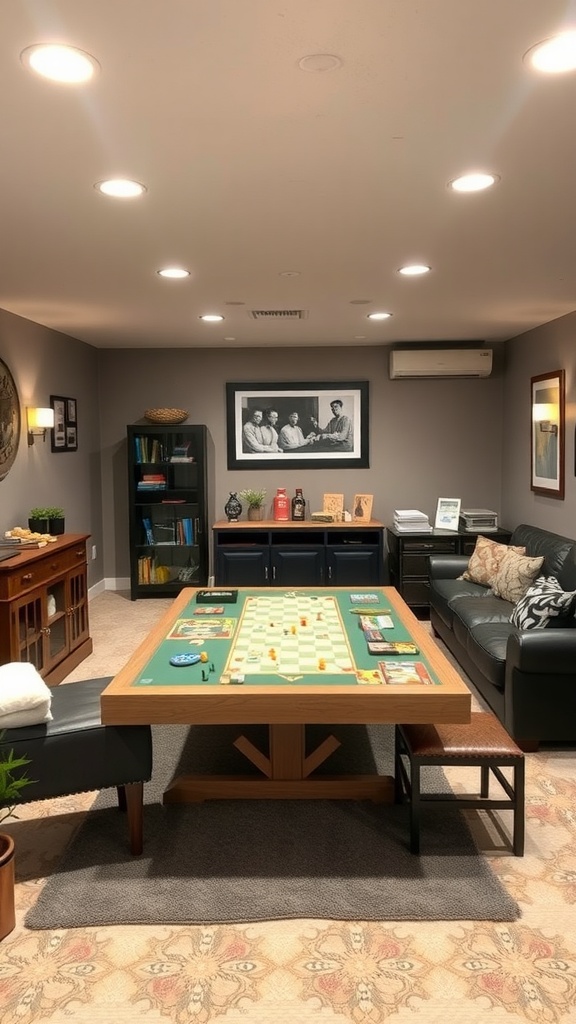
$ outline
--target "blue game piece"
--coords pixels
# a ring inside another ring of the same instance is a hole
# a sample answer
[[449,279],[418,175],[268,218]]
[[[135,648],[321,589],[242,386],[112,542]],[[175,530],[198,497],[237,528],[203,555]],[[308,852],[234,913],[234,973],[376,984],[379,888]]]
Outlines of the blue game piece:
[[169,659],[171,665],[178,667],[193,665],[200,661],[200,655],[193,653],[183,653],[181,654],[176,654]]

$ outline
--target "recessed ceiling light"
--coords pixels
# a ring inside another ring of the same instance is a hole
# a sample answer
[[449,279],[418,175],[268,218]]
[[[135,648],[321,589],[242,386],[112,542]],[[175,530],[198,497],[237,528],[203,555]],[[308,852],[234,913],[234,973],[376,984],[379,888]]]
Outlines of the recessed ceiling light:
[[367,319],[379,320],[383,320],[391,317],[393,315],[388,312],[375,312],[367,315]]
[[181,279],[190,276],[190,271],[183,268],[175,267],[168,267],[157,271],[158,275],[165,278],[176,279]]
[[576,69],[576,31],[568,31],[538,44],[528,50],[523,59],[527,63],[531,65],[535,70],[547,73],[562,73]]
[[289,277],[295,277],[300,276],[300,272],[298,271],[282,271],[284,272],[279,272],[279,276],[291,278]]
[[478,172],[473,172],[461,176],[450,181],[447,185],[453,190],[459,192],[474,192],[483,190],[492,186],[499,180],[499,176],[490,173]]
[[353,300],[350,300],[350,304],[359,305],[371,304],[370,303],[374,300],[362,299],[357,299]]
[[398,273],[407,276],[416,276],[423,275],[431,271],[431,266],[416,264],[412,265],[407,265],[399,268]]
[[61,83],[70,84],[82,83],[89,80],[99,68],[98,62],[89,54],[72,46],[51,44],[36,44],[26,48],[21,54],[22,63],[31,70],[42,76]]
[[232,342],[236,340],[236,338],[232,336],[226,336],[225,335],[224,340],[228,342]]
[[111,179],[95,183],[94,188],[106,196],[121,198],[130,198],[139,196],[147,191],[146,187],[139,182],[127,179]]
[[332,54],[312,54],[304,57],[299,60],[298,65],[301,70],[309,72],[325,72],[335,70],[341,67],[343,63],[341,59],[337,56]]
[[224,316],[215,314],[206,314],[199,317],[202,320],[206,322],[218,322],[224,320]]

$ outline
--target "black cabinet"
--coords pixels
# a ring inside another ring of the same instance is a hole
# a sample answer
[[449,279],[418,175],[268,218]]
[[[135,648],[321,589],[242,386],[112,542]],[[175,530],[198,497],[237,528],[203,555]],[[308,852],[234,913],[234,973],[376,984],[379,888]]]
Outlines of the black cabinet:
[[298,587],[331,586],[374,586],[383,584],[383,525],[373,521],[370,525],[348,523],[332,524],[310,522],[278,524],[270,521],[258,523],[247,522],[229,523],[224,521],[213,524],[214,548],[215,584],[219,586],[275,586]]
[[[388,567],[391,583],[411,608],[424,610],[429,608],[429,556],[439,554],[453,554],[470,555],[474,550],[478,534],[438,530],[426,534],[418,533],[403,533],[389,526],[386,531],[388,552]],[[507,544],[511,536],[510,531],[499,529],[485,535],[499,543]]]
[[208,525],[208,433],[204,425],[178,426],[129,425],[127,429],[129,483],[131,598],[173,596],[186,586],[205,586],[208,581],[209,542]]

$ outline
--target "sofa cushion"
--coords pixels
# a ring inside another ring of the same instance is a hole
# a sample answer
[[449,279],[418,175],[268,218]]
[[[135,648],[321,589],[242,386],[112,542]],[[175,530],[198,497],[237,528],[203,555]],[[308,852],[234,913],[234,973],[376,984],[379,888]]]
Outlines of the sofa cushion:
[[[478,536],[474,551],[470,557],[468,567],[460,578],[464,580],[468,580],[491,587],[491,581],[496,574],[505,555],[510,550],[508,546],[494,541],[484,536]],[[525,554],[525,546],[514,546],[513,550],[520,554]]]
[[489,589],[474,583],[459,578],[457,579],[434,580],[430,590],[430,602],[447,626],[452,627],[453,613],[451,606],[452,601],[458,597],[479,597],[490,594]]
[[488,623],[509,623],[513,605],[488,593],[485,597],[459,597],[450,602],[453,618],[452,626],[455,636],[463,646],[467,648],[467,637],[471,630],[475,630],[478,626]]
[[488,622],[477,625],[468,635],[466,649],[469,656],[482,674],[494,687],[503,693],[505,685],[506,655],[508,637],[516,631],[515,627],[509,622]]
[[[570,551],[574,548],[575,541],[555,533],[550,532],[543,529],[525,524],[521,524],[514,529],[511,538],[511,544],[525,546],[527,554],[531,556],[544,556],[544,563],[542,569],[542,574],[548,576],[554,576],[558,577]],[[563,583],[563,589],[573,589],[572,583]]]
[[495,595],[514,604],[525,594],[542,567],[544,556],[534,557],[523,556],[513,551],[509,550],[501,561],[499,569],[491,582],[491,586]]
[[529,587],[528,591],[514,606],[510,619],[513,625],[521,629],[543,629],[552,621],[556,625],[558,618],[573,617],[576,606],[576,591],[563,591],[559,583],[555,577],[546,577],[542,576],[537,578],[533,586]]

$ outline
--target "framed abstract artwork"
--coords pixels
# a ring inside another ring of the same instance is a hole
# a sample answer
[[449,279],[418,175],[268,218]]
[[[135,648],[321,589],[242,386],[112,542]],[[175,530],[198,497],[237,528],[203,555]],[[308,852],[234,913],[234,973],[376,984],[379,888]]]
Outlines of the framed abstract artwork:
[[565,436],[565,370],[558,370],[553,372],[539,375],[531,378],[531,490],[538,494],[563,500],[565,488],[564,450]]

